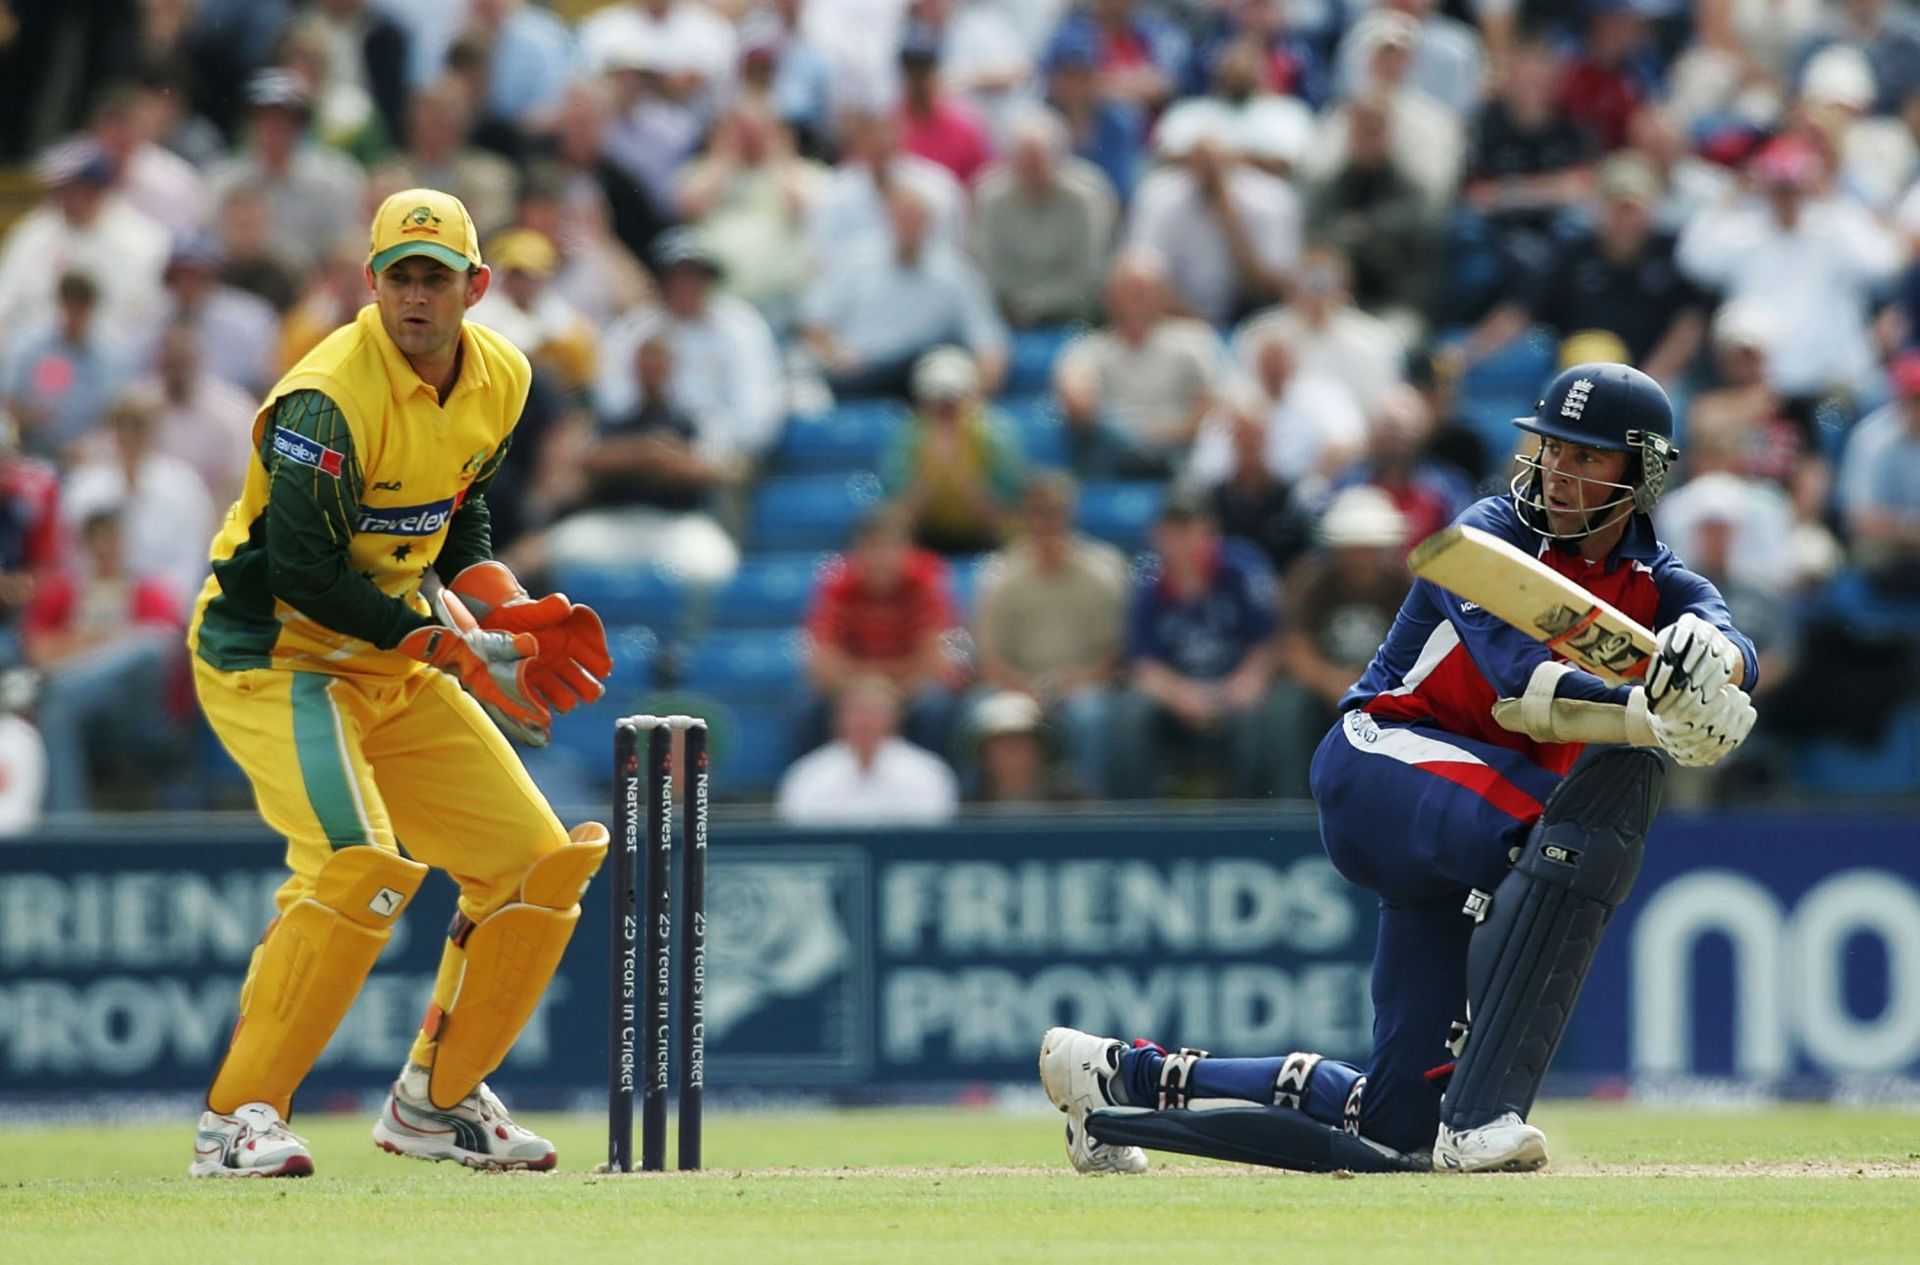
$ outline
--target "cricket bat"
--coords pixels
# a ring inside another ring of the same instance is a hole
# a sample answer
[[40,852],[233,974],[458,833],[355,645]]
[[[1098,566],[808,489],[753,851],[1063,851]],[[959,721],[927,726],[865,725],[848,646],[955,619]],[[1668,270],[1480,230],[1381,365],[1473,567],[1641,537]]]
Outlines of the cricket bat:
[[1573,664],[1614,684],[1638,682],[1658,648],[1652,632],[1572,580],[1497,537],[1475,527],[1455,525],[1441,530],[1420,543],[1408,557],[1409,569],[1539,641]]

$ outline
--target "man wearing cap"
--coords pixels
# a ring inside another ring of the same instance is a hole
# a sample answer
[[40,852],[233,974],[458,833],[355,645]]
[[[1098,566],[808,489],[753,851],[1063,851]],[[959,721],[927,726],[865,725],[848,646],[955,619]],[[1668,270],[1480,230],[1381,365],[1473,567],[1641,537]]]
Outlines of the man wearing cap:
[[533,601],[491,553],[486,497],[530,390],[528,360],[500,335],[463,319],[491,282],[466,208],[445,192],[413,188],[390,196],[375,213],[365,279],[374,301],[302,358],[269,392],[256,418],[245,486],[211,548],[213,574],[200,593],[189,634],[196,689],[210,724],[252,783],[263,818],[286,839],[290,875],[243,985],[232,1042],[208,1093],[190,1172],[196,1176],[307,1175],[314,1161],[285,1123],[293,1095],[339,1023],[430,864],[451,873],[462,892],[426,1017],[373,1132],[377,1145],[399,1154],[489,1168],[552,1168],[553,1146],[514,1124],[482,1079],[503,1060],[555,970],[578,915],[578,898],[606,852],[606,827],[589,822],[567,833],[523,769],[505,735],[544,746],[552,714],[598,698],[611,667],[598,617],[557,594]]
[[554,373],[569,391],[584,391],[593,380],[597,359],[596,334],[588,320],[551,284],[560,259],[551,239],[535,228],[516,228],[496,236],[488,251],[489,264],[500,281],[469,311],[468,320],[490,327],[528,354],[533,363]]
[[915,409],[908,423],[898,429],[879,463],[883,487],[912,521],[915,538],[923,546],[945,554],[968,554],[998,546],[1024,480],[1023,455],[1011,428],[982,402],[979,374],[971,357],[956,347],[942,346],[925,353],[916,363],[910,380]]
[[342,154],[310,142],[307,132],[312,115],[312,100],[305,81],[284,69],[260,71],[248,84],[248,144],[244,151],[214,165],[208,172],[208,189],[217,204],[236,186],[258,187],[268,193],[273,217],[272,241],[298,258],[311,264],[354,227],[362,210],[365,179],[358,164]]

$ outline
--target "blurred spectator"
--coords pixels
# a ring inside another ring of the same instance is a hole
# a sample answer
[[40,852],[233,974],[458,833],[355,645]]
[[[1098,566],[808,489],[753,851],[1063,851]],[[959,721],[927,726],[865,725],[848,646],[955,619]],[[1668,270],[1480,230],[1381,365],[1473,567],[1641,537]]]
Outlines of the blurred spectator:
[[1862,421],[1851,434],[1838,490],[1839,507],[1852,538],[1855,561],[1879,589],[1905,597],[1920,597],[1920,351],[1908,350],[1894,360],[1890,373],[1895,392],[1894,401]]
[[1258,41],[1247,36],[1225,42],[1211,62],[1209,94],[1186,97],[1170,106],[1161,118],[1155,136],[1156,148],[1165,153],[1182,152],[1195,136],[1217,135],[1239,158],[1272,175],[1287,177],[1307,156],[1314,138],[1314,114],[1300,99],[1268,90],[1264,77],[1271,64]]
[[219,279],[224,285],[255,295],[269,303],[276,313],[285,314],[298,300],[306,282],[306,257],[293,255],[274,239],[271,200],[263,190],[245,185],[230,188],[220,201],[212,227],[220,258]]
[[210,203],[203,178],[191,163],[156,143],[159,120],[150,96],[130,83],[110,83],[97,94],[90,116],[89,131],[114,165],[119,190],[129,205],[168,231],[177,240],[206,229]]
[[[956,628],[946,566],[937,556],[912,544],[909,521],[895,508],[876,510],[856,526],[850,550],[834,560],[821,577],[807,619],[807,678],[823,700],[832,701],[863,676],[876,675],[890,683],[904,702],[906,735],[917,745],[944,752],[952,725],[958,672],[948,656],[948,635]],[[816,735],[825,729],[818,716],[811,726]]]
[[198,338],[190,327],[173,324],[164,332],[156,355],[153,376],[136,385],[135,391],[156,398],[155,446],[158,450],[182,461],[196,473],[218,509],[237,498],[253,447],[251,433],[259,398],[204,370]]
[[975,257],[999,307],[1015,326],[1058,324],[1090,319],[1095,313],[1117,210],[1113,193],[1097,167],[1068,153],[1065,126],[1051,113],[1037,111],[1020,117],[1011,127],[1008,157],[988,168],[977,186],[973,223]]
[[1287,303],[1251,317],[1234,336],[1235,356],[1246,370],[1254,371],[1254,351],[1271,333],[1283,337],[1292,349],[1297,373],[1338,383],[1365,408],[1400,382],[1406,354],[1405,341],[1387,322],[1360,309],[1353,302],[1350,270],[1346,259],[1331,247],[1318,247],[1303,253],[1294,275]]
[[1589,135],[1603,152],[1610,152],[1625,143],[1632,114],[1656,92],[1661,67],[1647,0],[1595,0],[1587,5],[1583,40],[1561,76],[1558,94],[1564,114]]
[[544,542],[539,530],[585,498],[589,482],[580,457],[592,440],[592,416],[576,396],[563,390],[550,372],[536,364],[531,380],[528,398],[513,433],[514,457],[497,472],[487,497],[492,543],[496,554],[518,573],[538,571],[545,565]]
[[678,94],[665,69],[664,50],[655,43],[629,37],[609,47],[601,67],[601,79],[608,93],[608,119],[603,143],[606,156],[618,169],[644,187],[649,197],[662,206],[671,202],[675,172],[696,149],[709,116],[706,108],[719,109],[719,98],[707,104],[703,96]]
[[1203,322],[1172,314],[1166,262],[1155,250],[1135,247],[1119,252],[1109,270],[1104,294],[1108,327],[1084,334],[1069,344],[1055,364],[1054,385],[1066,427],[1072,465],[1082,476],[1166,474],[1188,449],[1211,407],[1225,357],[1219,339]]
[[1252,391],[1237,393],[1230,416],[1214,416],[1200,431],[1188,468],[1189,477],[1206,487],[1226,478],[1234,463],[1233,419],[1244,415],[1262,418],[1265,461],[1270,470],[1310,504],[1319,502],[1331,478],[1359,456],[1366,437],[1365,410],[1342,382],[1301,371],[1289,334],[1270,327],[1248,341],[1247,354],[1251,362]]
[[1244,41],[1257,55],[1257,92],[1293,97],[1315,111],[1326,103],[1331,89],[1326,63],[1314,43],[1292,27],[1288,0],[1232,0],[1217,7],[1212,20],[1213,29],[1196,59],[1196,69],[1211,78],[1217,75],[1218,63],[1232,47]]
[[1413,81],[1413,51],[1421,27],[1405,13],[1382,8],[1371,14],[1363,32],[1359,26],[1345,44],[1364,71],[1352,81],[1349,98],[1322,114],[1310,160],[1310,173],[1320,175],[1343,166],[1351,140],[1353,101],[1373,100],[1389,112],[1388,132],[1397,162],[1421,188],[1435,209],[1451,206],[1457,195],[1463,152],[1462,117],[1432,97]]
[[[1390,39],[1408,27],[1390,15],[1401,15],[1412,21],[1412,51],[1407,83],[1459,117],[1469,116],[1480,102],[1484,86],[1485,68],[1480,38],[1472,28],[1439,10],[1433,0],[1380,0],[1374,9],[1357,20],[1341,41],[1337,69],[1341,97],[1351,98],[1363,95],[1370,72],[1365,60],[1379,42],[1381,29],[1386,28]],[[1269,6],[1279,8],[1278,0],[1263,0]]]
[[1113,788],[1123,798],[1159,795],[1171,774],[1226,770],[1226,794],[1240,798],[1306,795],[1306,748],[1284,740],[1299,727],[1299,694],[1295,686],[1274,678],[1272,644],[1276,623],[1275,580],[1258,553],[1241,542],[1220,540],[1205,507],[1182,492],[1168,499],[1154,530],[1155,553],[1136,582],[1129,623],[1130,688],[1119,696],[1113,728]]
[[1046,728],[1040,705],[1024,693],[1005,691],[983,696],[972,709],[967,722],[978,779],[978,797],[982,802],[1006,806],[1031,806],[1075,798],[1079,789],[1062,781],[1053,771]]
[[545,536],[545,549],[554,565],[659,566],[701,588],[724,583],[737,569],[740,551],[706,507],[713,496],[740,478],[740,467],[714,455],[719,446],[703,434],[703,420],[679,402],[676,332],[658,326],[640,339],[633,353],[637,402],[627,411],[603,414],[590,442],[576,458],[588,482],[585,506],[556,524]]
[[1067,125],[1071,148],[1076,155],[1100,168],[1123,204],[1130,200],[1143,170],[1145,141],[1149,120],[1148,112],[1134,102],[1107,97],[1101,92],[1098,68],[1099,48],[1092,34],[1083,28],[1067,27],[1057,33],[1046,49],[1042,65],[1046,75],[1046,104],[1060,115]]
[[941,47],[938,34],[918,23],[910,24],[898,54],[903,87],[897,113],[904,151],[944,166],[964,185],[969,185],[992,158],[992,147],[985,124],[967,101],[948,92],[942,82],[940,66]]
[[309,82],[315,93],[316,122],[320,134],[331,137],[369,132],[387,139],[402,135],[407,104],[406,93],[410,53],[407,31],[367,0],[318,0],[295,26],[324,53],[325,72]]
[[[568,90],[554,124],[551,153],[557,168],[549,177],[557,186],[554,192],[576,223],[591,224],[597,216],[635,259],[646,259],[656,236],[671,224],[670,216],[641,183],[610,160],[606,147],[612,100],[604,81],[592,79],[576,81]],[[570,244],[564,236],[548,228],[542,228],[564,251]]]
[[1434,313],[1439,222],[1424,191],[1395,153],[1391,136],[1392,110],[1385,98],[1371,96],[1352,100],[1347,107],[1347,135],[1342,162],[1320,175],[1311,188],[1306,215],[1308,238],[1345,254],[1351,262],[1353,299],[1362,308],[1396,324],[1405,335],[1419,331]]
[[47,810],[52,813],[81,813],[94,805],[94,765],[112,761],[144,783],[152,778],[151,757],[170,743],[175,727],[166,705],[170,671],[182,661],[183,613],[164,581],[127,567],[117,506],[103,506],[80,523],[80,553],[73,568],[42,576],[25,615],[22,640],[26,661],[41,674],[34,717],[48,750]]
[[1157,111],[1174,95],[1183,79],[1191,47],[1183,29],[1150,7],[1131,0],[1091,0],[1083,7],[1067,15],[1053,37],[1056,43],[1067,41],[1092,43],[1101,97]]
[[1633,154],[1650,165],[1662,194],[1655,206],[1655,222],[1662,231],[1676,234],[1704,209],[1726,199],[1735,182],[1736,172],[1692,149],[1687,136],[1681,132],[1674,112],[1668,104],[1645,105],[1635,113],[1629,124],[1629,146]]
[[112,163],[105,150],[89,138],[63,143],[46,152],[35,165],[35,176],[49,192],[48,199],[16,221],[0,246],[0,333],[12,338],[35,326],[54,323],[58,318],[56,288],[63,277],[83,269],[93,286],[99,319],[115,337],[135,337],[150,326],[161,304],[160,281],[169,246],[166,230],[111,191]]
[[117,340],[102,328],[98,315],[99,291],[89,273],[67,271],[57,282],[57,316],[52,325],[24,330],[12,339],[0,366],[0,390],[19,425],[21,443],[27,452],[64,462],[71,449],[94,429],[110,400],[129,375],[131,367],[116,348]]
[[246,147],[237,155],[221,160],[208,171],[208,184],[216,200],[223,200],[229,191],[241,185],[263,189],[271,201],[274,243],[293,256],[310,261],[346,233],[365,233],[365,218],[362,203],[365,181],[361,168],[351,158],[313,143],[307,134],[313,107],[307,86],[296,76],[284,70],[265,70],[254,76],[247,88],[249,107]]
[[837,258],[859,243],[871,243],[888,235],[895,191],[905,190],[918,196],[931,219],[931,234],[936,240],[958,246],[965,240],[966,194],[948,168],[903,150],[898,119],[887,113],[860,107],[843,110],[838,118],[842,157],[813,206],[809,227],[815,257],[823,268],[832,268]]
[[1030,477],[1022,500],[1020,537],[989,559],[982,570],[973,637],[983,685],[1035,700],[1063,734],[1081,792],[1100,797],[1109,791],[1108,749],[1109,691],[1120,662],[1125,639],[1124,614],[1130,580],[1126,560],[1118,550],[1072,529],[1077,491],[1071,478],[1049,471]]
[[1695,555],[1713,552],[1716,580],[1735,582],[1745,592],[1763,591],[1777,597],[1795,590],[1801,578],[1795,571],[1795,516],[1793,506],[1777,483],[1748,476],[1743,470],[1746,454],[1731,434],[1710,432],[1691,436],[1683,455],[1686,480],[1663,495],[1653,515],[1661,539],[1692,567]]
[[156,58],[134,69],[132,80],[140,99],[139,109],[145,120],[145,130],[155,143],[196,168],[196,177],[227,151],[225,136],[207,115],[199,111],[190,77],[181,65]]
[[1807,64],[1801,86],[1800,115],[1834,161],[1836,191],[1881,214],[1891,211],[1915,175],[1916,139],[1905,119],[1870,114],[1875,92],[1872,72],[1864,53],[1848,44],[1831,44],[1816,54]]
[[559,260],[552,242],[539,230],[516,228],[493,238],[485,248],[485,257],[496,278],[483,298],[468,311],[466,318],[504,334],[533,361],[550,371],[567,392],[585,392],[596,379],[597,336],[592,325],[550,285]]
[[31,707],[35,678],[30,669],[16,669],[0,674],[0,838],[19,838],[37,827],[43,812],[47,786],[47,753],[45,743],[31,721],[21,714]]
[[52,465],[20,453],[18,433],[12,418],[0,412],[0,668],[13,667],[22,661],[18,638],[20,617],[35,592],[40,577],[63,567],[66,561],[66,541],[60,509],[61,492],[58,475]]
[[782,776],[775,802],[775,817],[785,825],[869,828],[945,824],[958,810],[958,786],[951,771],[939,757],[899,736],[899,697],[894,687],[883,678],[864,677],[849,683],[836,701],[834,740],[799,758]]
[[1684,432],[1689,450],[1696,444],[1709,443],[1742,453],[1738,468],[1743,473],[1771,481],[1787,491],[1801,521],[1815,522],[1824,514],[1832,475],[1819,443],[1812,400],[1787,399],[1769,382],[1768,361],[1777,317],[1758,300],[1741,300],[1724,304],[1714,318],[1711,339],[1720,385],[1701,393],[1693,402]]
[[1156,134],[1169,163],[1142,181],[1131,210],[1128,244],[1155,248],[1166,261],[1173,294],[1186,310],[1219,327],[1280,296],[1300,248],[1302,211],[1299,197],[1287,182],[1238,160],[1229,149],[1224,127],[1208,125],[1187,136]]
[[1456,469],[1481,496],[1489,492],[1494,463],[1489,454],[1487,440],[1461,407],[1458,357],[1427,346],[1410,355],[1407,370],[1407,383],[1420,395],[1428,417],[1434,421],[1428,448],[1432,457]]
[[1876,89],[1872,107],[1877,114],[1898,113],[1912,94],[1920,91],[1920,19],[1907,5],[1894,5],[1885,0],[1846,0],[1826,5],[1818,23],[1794,53],[1791,64],[1796,81],[1807,72],[1812,58],[1821,50],[1839,43],[1863,51],[1871,68]]
[[565,92],[573,56],[573,32],[562,18],[542,5],[525,0],[466,0],[466,35],[488,50],[487,92],[477,111],[484,117],[501,120],[523,133],[558,108]]
[[1370,487],[1384,493],[1401,518],[1405,544],[1409,548],[1450,523],[1474,500],[1472,486],[1453,466],[1433,459],[1428,451],[1433,421],[1420,394],[1403,384],[1381,395],[1368,413],[1366,454],[1334,480],[1336,488]]
[[281,320],[278,362],[283,373],[335,329],[352,321],[358,311],[373,300],[366,276],[367,242],[364,233],[356,233],[335,242],[331,250],[317,260],[303,293]]
[[987,123],[991,136],[1004,136],[1016,113],[1034,103],[1034,49],[1014,22],[1014,6],[991,0],[911,0],[912,22],[937,39],[940,79],[949,90],[964,97]]
[[706,5],[692,0],[614,0],[586,18],[577,30],[581,58],[593,69],[603,69],[631,49],[646,50],[648,72],[657,78],[658,91],[667,99],[689,109],[702,119],[710,118],[731,87],[737,62],[736,39],[732,25]]
[[716,290],[723,274],[699,231],[681,226],[660,236],[653,259],[660,288],[659,308],[641,308],[606,331],[600,343],[601,372],[596,387],[596,407],[604,416],[630,410],[635,399],[631,349],[637,339],[659,324],[671,331],[677,368],[674,377],[675,404],[698,421],[701,451],[711,460],[745,468],[760,458],[777,439],[784,416],[784,388],[778,349],[764,318],[744,299]]
[[1467,275],[1480,284],[1479,292],[1456,297],[1468,307],[1462,315],[1477,316],[1499,287],[1546,266],[1555,233],[1565,228],[1567,215],[1585,201],[1590,192],[1593,143],[1561,106],[1557,91],[1562,69],[1556,52],[1546,43],[1528,42],[1514,51],[1504,80],[1475,117],[1461,210],[1453,228],[1453,249],[1472,252],[1480,270]]
[[176,244],[167,265],[165,281],[171,303],[165,326],[189,326],[199,339],[201,357],[212,372],[250,391],[263,392],[278,376],[276,363],[280,321],[271,304],[258,296],[220,281],[222,257],[218,241],[205,233]]
[[1286,575],[1287,626],[1279,641],[1278,656],[1283,670],[1318,702],[1312,726],[1323,731],[1337,713],[1340,699],[1359,677],[1386,636],[1412,583],[1403,561],[1410,539],[1405,521],[1388,496],[1378,488],[1360,485],[1339,493],[1331,501],[1318,527],[1319,547],[1298,561]]
[[1675,384],[1691,369],[1705,334],[1707,298],[1676,265],[1674,237],[1654,229],[1653,210],[1660,196],[1652,166],[1634,153],[1620,153],[1608,159],[1601,169],[1596,223],[1555,243],[1543,265],[1520,280],[1513,293],[1480,322],[1462,350],[1468,365],[1484,358],[1540,322],[1565,339],[1586,330],[1604,330],[1617,336],[1626,346],[1628,361],[1663,383]]
[[828,176],[821,164],[796,155],[790,127],[762,103],[737,102],[715,122],[703,155],[687,164],[679,174],[675,198],[680,214],[696,225],[727,279],[727,290],[753,303],[777,330],[789,325],[816,264],[807,227],[810,212]]
[[518,176],[511,164],[498,155],[472,145],[473,109],[464,89],[453,81],[444,80],[416,89],[407,100],[403,150],[375,169],[373,180],[384,189],[428,187],[452,193],[463,201],[483,241],[512,224],[516,206]]
[[206,538],[212,538],[219,510],[193,466],[161,449],[157,441],[162,397],[142,389],[121,394],[107,411],[104,440],[72,472],[66,483],[65,510],[69,525],[76,527],[102,512],[113,511],[124,534],[124,552],[129,571],[163,586],[178,611],[187,609],[209,573]]
[[1680,238],[1677,261],[1697,283],[1720,290],[1729,301],[1752,299],[1771,314],[1767,359],[1770,382],[1786,395],[1814,397],[1836,392],[1853,395],[1867,388],[1875,366],[1866,313],[1873,291],[1893,278],[1901,262],[1898,241],[1866,211],[1852,201],[1818,194],[1824,177],[1820,155],[1802,137],[1786,136],[1769,143],[1756,157],[1751,168],[1761,196],[1724,204],[1696,216]]
[[973,355],[985,389],[997,388],[1007,364],[1007,336],[984,282],[969,260],[945,240],[931,236],[930,211],[924,199],[903,184],[890,190],[886,201],[892,232],[885,240],[850,243],[826,261],[826,269],[803,302],[801,333],[835,391],[849,395],[902,394],[911,366],[921,354],[940,343],[959,342]]
[[652,298],[652,283],[637,257],[615,233],[608,203],[596,185],[577,183],[570,172],[558,162],[542,161],[531,164],[525,172],[517,226],[538,230],[553,243],[560,258],[552,287],[598,327]]
[[981,398],[978,372],[971,358],[956,347],[937,347],[921,357],[914,367],[910,386],[916,407],[908,422],[896,432],[881,460],[881,478],[887,493],[910,518],[917,543],[943,554],[969,554],[993,548],[1002,542],[1006,520],[1019,496],[1024,474],[1022,451],[1010,428]]
[[741,84],[736,104],[755,105],[770,112],[794,130],[798,150],[811,156],[818,155],[831,126],[834,90],[834,67],[826,49],[802,25],[803,10],[819,11],[818,0],[770,0],[745,14],[739,24]]
[[1231,462],[1210,493],[1210,507],[1223,537],[1247,542],[1260,550],[1277,576],[1281,574],[1309,544],[1313,517],[1303,498],[1267,464],[1266,398],[1249,382],[1242,382],[1223,393],[1218,424],[1225,430]]

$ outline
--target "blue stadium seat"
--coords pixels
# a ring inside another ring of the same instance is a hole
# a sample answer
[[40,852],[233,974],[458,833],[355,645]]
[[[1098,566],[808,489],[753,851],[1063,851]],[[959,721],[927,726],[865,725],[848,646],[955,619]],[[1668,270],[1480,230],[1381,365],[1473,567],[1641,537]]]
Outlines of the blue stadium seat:
[[715,627],[791,627],[801,622],[821,569],[832,555],[819,553],[748,555],[732,579],[713,594],[707,613],[709,624]]
[[867,400],[842,403],[826,413],[810,417],[797,416],[789,419],[773,455],[773,467],[782,473],[799,474],[843,472],[874,469],[891,438],[905,422],[906,410],[902,403],[889,400]]
[[678,630],[686,614],[689,596],[684,582],[670,573],[650,566],[565,565],[554,568],[554,589],[567,594],[573,600],[593,607],[607,625],[644,623],[669,634]]
[[1152,524],[1160,509],[1165,493],[1165,486],[1158,481],[1090,482],[1081,488],[1077,524],[1084,531],[1129,552],[1136,552],[1146,547]]
[[884,498],[878,478],[868,472],[848,475],[779,476],[764,480],[754,495],[753,523],[748,546],[754,552],[775,551],[829,550],[845,547],[854,523]]
[[1007,394],[1044,390],[1049,386],[1055,361],[1063,348],[1079,331],[1074,327],[1048,327],[1014,331],[1011,338],[1007,377],[1002,389]]
[[694,692],[734,693],[761,691],[778,694],[801,686],[804,667],[800,634],[792,630],[756,629],[707,632],[689,644],[681,685]]
[[975,611],[981,577],[986,563],[992,555],[983,553],[964,557],[948,558],[951,580],[951,590],[960,618],[963,622],[971,623]]
[[721,696],[701,696],[696,709],[708,718],[711,734],[712,784],[716,798],[731,799],[769,794],[794,758],[799,721],[807,702],[802,695],[770,699],[760,696],[733,694]]
[[1068,460],[1065,428],[1052,396],[1044,393],[1001,399],[996,405],[1012,427],[1021,444],[1025,457],[1030,464],[1053,468],[1065,467]]
[[644,626],[608,628],[609,651],[614,663],[613,672],[607,683],[609,694],[642,693],[654,687],[656,662],[660,652],[660,640],[652,629]]
[[1826,797],[1849,798],[1880,796],[1909,796],[1920,791],[1920,705],[1908,704],[1890,718],[1885,739],[1877,746],[1861,747],[1833,738],[1821,738],[1799,745],[1794,775],[1806,790]]

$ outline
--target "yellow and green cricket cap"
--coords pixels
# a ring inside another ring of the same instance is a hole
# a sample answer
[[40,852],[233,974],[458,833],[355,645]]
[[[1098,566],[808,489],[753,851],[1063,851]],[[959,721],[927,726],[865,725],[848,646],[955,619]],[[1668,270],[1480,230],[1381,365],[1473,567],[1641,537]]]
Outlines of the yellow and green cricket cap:
[[467,210],[458,198],[438,190],[415,188],[395,192],[384,201],[372,220],[369,265],[376,275],[398,260],[410,256],[425,256],[461,273],[483,265],[478,236]]

